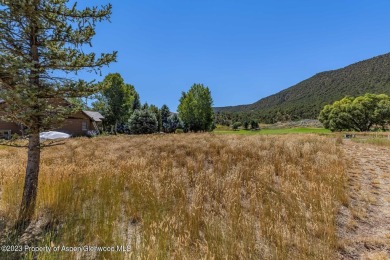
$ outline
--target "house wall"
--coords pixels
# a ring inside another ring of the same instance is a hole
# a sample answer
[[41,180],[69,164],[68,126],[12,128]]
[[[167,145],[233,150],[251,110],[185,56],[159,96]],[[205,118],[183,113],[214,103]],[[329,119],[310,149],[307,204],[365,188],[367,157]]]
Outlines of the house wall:
[[[21,135],[22,134],[21,130],[21,126],[17,124],[16,123],[3,121],[0,118],[0,131],[7,131],[11,130],[11,135],[16,133],[17,134]],[[2,112],[0,112],[0,117],[2,114]]]
[[0,121],[0,130],[10,130],[14,133],[18,133],[19,135],[21,128],[18,124],[10,122]]
[[[57,131],[67,133],[73,136],[81,136],[86,135],[88,131],[93,130],[95,130],[92,120],[82,112],[81,111],[77,113],[66,119],[65,120],[60,127],[53,130],[53,131]],[[10,122],[7,122],[0,120],[0,131],[5,130],[11,130],[11,135],[14,134],[22,135],[21,128],[18,124]],[[83,129],[83,121],[85,125],[86,123],[86,129]]]
[[[93,130],[94,130],[93,124],[90,118],[80,111],[80,112],[77,113],[66,119],[62,125],[62,126],[53,131],[57,131],[67,133],[73,136],[81,136],[86,135],[88,131]],[[87,128],[83,129],[83,121],[85,125],[86,123],[86,127]]]
[[11,131],[10,133],[11,135],[15,134],[22,135],[21,128],[21,126],[15,123],[2,121],[0,119],[0,138],[8,138],[5,136],[3,136],[3,131]]

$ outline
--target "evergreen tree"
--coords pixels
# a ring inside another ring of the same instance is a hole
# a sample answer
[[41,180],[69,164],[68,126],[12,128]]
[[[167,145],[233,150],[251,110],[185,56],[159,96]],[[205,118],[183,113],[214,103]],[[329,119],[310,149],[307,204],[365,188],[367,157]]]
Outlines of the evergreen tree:
[[131,116],[129,120],[129,125],[130,133],[135,134],[149,134],[157,132],[158,124],[155,114],[148,109],[143,109],[141,110],[135,110],[133,114]]
[[161,108],[160,111],[161,115],[162,129],[165,132],[167,132],[166,128],[163,126],[168,123],[168,119],[171,115],[171,113],[168,106],[164,104]]
[[138,93],[136,93],[134,99],[132,110],[133,111],[142,109],[141,108],[141,104],[140,97]]
[[88,110],[89,108],[87,104],[87,101],[80,97],[76,97],[72,98],[67,98],[66,100],[71,104],[77,108],[79,108],[81,110]]
[[91,45],[92,38],[95,34],[95,23],[109,19],[111,12],[111,5],[102,6],[101,8],[95,7],[79,10],[75,2],[71,7],[68,0],[11,0],[13,1],[0,1],[0,98],[6,102],[3,107],[4,119],[22,124],[29,129],[28,154],[24,188],[18,222],[18,226],[24,228],[30,221],[34,212],[37,194],[41,146],[39,136],[40,132],[51,129],[61,122],[68,115],[75,112],[73,106],[67,106],[62,100],[66,98],[86,96],[97,90],[95,86],[80,79],[76,80],[59,76],[65,74],[60,72],[70,73],[76,76],[75,72],[87,69],[91,71],[99,72],[102,67],[115,60],[116,52],[109,54],[102,54],[98,57],[93,53],[85,53],[82,47],[86,44]]
[[177,114],[171,114],[167,119],[167,120],[163,125],[164,128],[166,133],[174,133],[176,130],[177,129],[181,127],[181,123],[179,118]]
[[154,105],[150,105],[149,108],[149,109],[156,117],[156,119],[158,123],[157,131],[160,132],[162,128],[161,113],[161,112],[158,108],[158,107]]
[[141,106],[141,110],[148,110],[149,108],[149,106],[147,102],[146,102]]

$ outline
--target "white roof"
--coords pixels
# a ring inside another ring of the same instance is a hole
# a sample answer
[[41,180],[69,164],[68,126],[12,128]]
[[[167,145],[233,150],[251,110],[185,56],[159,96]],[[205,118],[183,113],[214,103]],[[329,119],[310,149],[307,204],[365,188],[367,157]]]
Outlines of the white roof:
[[59,139],[70,138],[70,135],[65,133],[54,131],[50,131],[46,132],[41,132],[40,135],[40,140],[48,140]]

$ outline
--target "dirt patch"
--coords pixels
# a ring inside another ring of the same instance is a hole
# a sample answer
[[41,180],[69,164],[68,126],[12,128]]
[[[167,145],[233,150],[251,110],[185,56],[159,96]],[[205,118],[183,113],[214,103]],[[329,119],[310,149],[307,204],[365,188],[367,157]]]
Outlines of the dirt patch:
[[350,159],[350,164],[348,175],[349,195],[350,199],[348,207],[341,207],[338,219],[338,234],[340,239],[339,248],[339,259],[390,259],[390,148],[376,146],[372,145],[355,143],[349,140],[344,140],[343,146],[346,157]]

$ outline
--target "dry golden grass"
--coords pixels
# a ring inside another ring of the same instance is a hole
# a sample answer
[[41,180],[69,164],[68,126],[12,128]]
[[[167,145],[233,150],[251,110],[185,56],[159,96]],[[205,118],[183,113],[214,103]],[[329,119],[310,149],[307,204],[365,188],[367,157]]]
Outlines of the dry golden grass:
[[389,147],[390,145],[390,139],[388,133],[382,135],[384,136],[377,136],[373,135],[363,138],[358,138],[350,139],[353,141],[357,143],[363,143],[372,144],[378,146]]
[[[67,140],[65,145],[43,150],[37,212],[48,212],[51,221],[40,239],[39,245],[55,245],[76,246],[89,245],[104,246],[129,245],[132,252],[94,253],[92,257],[106,258],[183,259],[334,259],[337,244],[336,225],[336,216],[340,203],[347,205],[345,166],[336,140],[312,135],[279,136],[275,137],[201,134],[180,135],[122,136],[89,139],[79,138]],[[21,193],[26,156],[24,149],[0,148],[0,183],[2,191],[0,202],[1,213],[9,222],[16,217]],[[38,258],[54,259],[65,257],[83,257],[88,253],[39,253]]]
[[390,240],[388,236],[390,228],[390,220],[389,201],[385,199],[389,196],[389,160],[390,148],[375,146],[367,144],[357,144],[349,140],[344,143],[343,147],[346,157],[350,159],[351,164],[349,165],[347,170],[349,191],[349,208],[341,207],[339,212],[338,223],[339,245],[340,246],[339,255],[340,259],[390,259],[389,251],[390,247]]
[[364,260],[389,260],[388,255],[386,251],[380,251],[382,252],[378,252],[368,253],[364,254],[362,258]]

